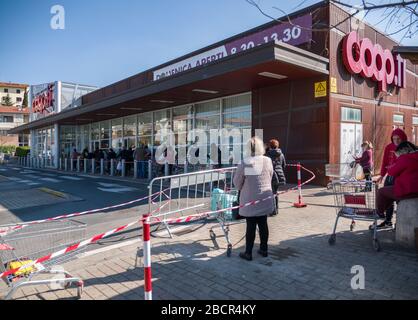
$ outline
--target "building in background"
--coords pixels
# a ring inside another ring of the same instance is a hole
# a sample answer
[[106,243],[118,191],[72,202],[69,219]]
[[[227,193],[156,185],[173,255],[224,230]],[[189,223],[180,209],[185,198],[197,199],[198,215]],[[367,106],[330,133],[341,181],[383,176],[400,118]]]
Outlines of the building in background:
[[29,122],[29,109],[13,106],[8,106],[0,105],[0,146],[29,146],[29,134],[27,133],[9,134],[9,130],[27,123]]
[[29,86],[26,84],[21,84],[4,82],[0,82],[0,104],[10,106],[22,107],[24,103],[27,90]]
[[375,146],[376,167],[379,167],[384,148],[390,140],[390,134],[394,127],[402,127],[413,142],[418,143],[418,71],[416,65],[397,54],[395,41],[373,27],[358,20],[336,5],[324,1],[279,19],[237,35],[84,95],[76,108],[61,108],[50,104],[54,95],[47,93],[43,99],[33,95],[31,122],[12,131],[18,133],[31,132],[33,145],[40,155],[49,155],[53,144],[53,166],[58,167],[57,158],[67,157],[72,147],[90,149],[129,146],[142,142],[154,147],[162,144],[158,131],[163,127],[172,129],[177,137],[194,129],[208,130],[224,128],[241,130],[247,128],[264,130],[264,139],[278,138],[289,162],[299,161],[317,174],[316,183],[326,184],[325,167],[326,163],[344,163],[352,161],[352,157],[360,152],[362,140],[372,141]]

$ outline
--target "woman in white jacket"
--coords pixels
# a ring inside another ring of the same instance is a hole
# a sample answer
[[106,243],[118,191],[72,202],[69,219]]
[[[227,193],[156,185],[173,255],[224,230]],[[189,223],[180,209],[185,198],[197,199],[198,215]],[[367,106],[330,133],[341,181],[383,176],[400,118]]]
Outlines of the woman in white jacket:
[[248,144],[248,150],[251,150],[251,155],[247,157],[239,164],[233,180],[235,186],[240,192],[240,206],[255,200],[264,200],[256,204],[239,209],[239,215],[245,217],[247,225],[246,232],[246,251],[238,255],[244,259],[250,261],[252,260],[252,252],[255,239],[256,228],[259,227],[260,243],[260,250],[257,252],[264,257],[268,257],[268,239],[269,233],[267,221],[268,216],[275,210],[272,188],[273,167],[271,159],[265,156],[265,151],[263,143],[259,138],[253,137]]

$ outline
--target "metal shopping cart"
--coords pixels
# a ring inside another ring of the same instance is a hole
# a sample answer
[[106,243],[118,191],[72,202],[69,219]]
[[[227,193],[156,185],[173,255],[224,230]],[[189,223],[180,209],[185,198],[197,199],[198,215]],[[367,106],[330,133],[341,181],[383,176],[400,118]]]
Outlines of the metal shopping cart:
[[381,247],[377,237],[377,224],[379,220],[384,219],[384,217],[378,216],[376,208],[376,195],[377,187],[375,183],[367,181],[332,181],[332,187],[335,199],[335,203],[337,214],[333,232],[329,239],[329,244],[334,245],[336,241],[336,229],[340,218],[344,218],[351,219],[350,231],[354,230],[356,220],[367,221],[372,221],[374,228],[372,229],[373,233],[373,246],[376,251],[380,251]]
[[[0,273],[18,268],[32,262],[49,254],[59,251],[84,239],[86,234],[86,225],[77,221],[67,220],[53,221],[40,224],[28,225],[22,228],[0,237]],[[9,288],[7,293],[4,298],[7,300],[12,298],[17,289],[27,286],[34,286],[48,284],[51,289],[62,289],[67,288],[73,284],[77,286],[78,297],[81,298],[83,287],[83,283],[82,279],[72,276],[59,265],[72,259],[84,249],[82,248],[65,255],[36,264],[23,269],[3,278]]]
[[[229,234],[230,230],[230,226],[236,224],[243,222],[243,221],[239,219],[235,213],[237,210],[230,209],[228,210],[222,211],[216,214],[216,218],[220,226],[214,226],[209,229],[211,241],[216,241],[216,235],[213,229],[216,227],[220,227],[224,235],[227,242],[227,256],[230,257],[232,253],[232,245]],[[238,200],[238,191],[234,189],[226,190],[226,191],[219,189],[213,189],[211,197],[211,210],[215,211],[224,209],[228,208],[232,208],[239,205]]]
[[344,181],[355,181],[359,178],[362,179],[362,170],[361,166],[357,164],[354,161],[350,163],[328,164],[325,165],[325,175],[331,179],[327,187],[328,189],[332,189],[332,182],[337,180]]

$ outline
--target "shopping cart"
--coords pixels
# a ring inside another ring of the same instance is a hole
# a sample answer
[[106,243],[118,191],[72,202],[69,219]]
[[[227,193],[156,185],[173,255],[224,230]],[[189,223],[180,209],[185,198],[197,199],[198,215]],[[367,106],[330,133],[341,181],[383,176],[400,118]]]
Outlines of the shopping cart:
[[[227,256],[230,257],[232,253],[232,245],[229,234],[231,225],[237,224],[242,222],[234,213],[235,210],[229,209],[231,210],[226,210],[216,213],[216,219],[220,225],[216,226],[212,226],[209,231],[211,240],[214,242],[216,241],[216,235],[213,229],[217,227],[220,227],[224,235],[227,242]],[[234,189],[226,190],[226,191],[219,189],[213,189],[211,197],[211,210],[215,211],[233,207],[238,206],[238,191]]]
[[329,244],[334,245],[336,241],[336,229],[340,218],[344,218],[351,219],[350,231],[354,231],[356,220],[365,221],[373,221],[373,230],[373,246],[376,251],[380,251],[381,247],[377,237],[377,225],[378,221],[384,219],[384,217],[379,216],[376,209],[376,194],[377,188],[376,184],[368,181],[332,181],[332,187],[335,199],[335,203],[337,214],[333,232],[329,239]]
[[344,181],[355,181],[362,176],[362,170],[361,166],[357,164],[354,161],[350,163],[328,164],[325,165],[325,176],[329,177],[331,180],[327,187],[328,189],[332,189],[332,182],[337,180]]
[[[77,221],[67,220],[53,221],[40,224],[28,225],[22,228],[0,237],[0,273],[18,268],[32,262],[49,254],[59,251],[84,239],[86,234],[86,225]],[[73,284],[77,286],[78,297],[81,298],[83,287],[83,283],[82,279],[72,276],[59,265],[72,259],[84,249],[82,248],[72,252],[50,260],[30,266],[3,278],[8,287],[8,291],[4,298],[7,300],[12,298],[17,289],[27,286],[34,286],[48,284],[51,290],[67,288]],[[45,275],[52,275],[46,278]]]

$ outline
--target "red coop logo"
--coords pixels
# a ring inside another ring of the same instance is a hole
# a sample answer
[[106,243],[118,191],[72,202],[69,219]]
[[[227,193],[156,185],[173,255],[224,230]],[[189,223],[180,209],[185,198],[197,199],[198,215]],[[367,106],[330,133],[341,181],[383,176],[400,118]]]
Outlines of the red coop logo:
[[371,40],[367,38],[360,39],[360,38],[357,32],[354,31],[346,35],[343,41],[343,62],[348,71],[352,74],[359,74],[366,78],[370,78],[374,81],[378,82],[379,86],[379,91],[387,92],[387,85],[393,85],[400,88],[406,88],[406,69],[405,60],[400,57],[400,55],[393,55],[391,51],[387,49],[383,49],[381,45],[377,44],[373,44]]
[[43,91],[35,96],[32,102],[32,111],[35,113],[39,113],[44,114],[45,112],[47,113],[51,113],[54,109],[54,84],[49,84],[47,88]]

